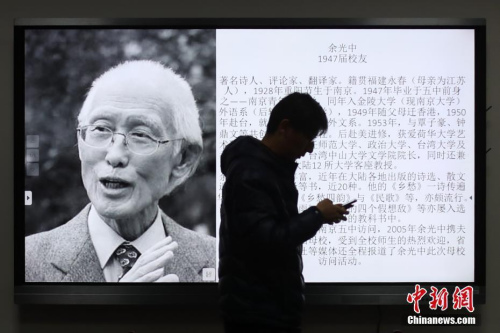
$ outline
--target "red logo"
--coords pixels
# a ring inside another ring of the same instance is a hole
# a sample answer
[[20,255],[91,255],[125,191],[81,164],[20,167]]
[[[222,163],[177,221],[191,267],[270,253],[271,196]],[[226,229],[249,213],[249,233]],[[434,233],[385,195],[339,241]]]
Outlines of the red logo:
[[429,303],[430,309],[435,310],[439,307],[441,308],[441,311],[445,311],[448,307],[448,296],[449,294],[446,288],[442,288],[442,289],[438,291],[437,287],[431,286],[431,293],[429,294],[432,299]]
[[474,311],[473,300],[473,289],[470,285],[461,289],[459,287],[455,287],[455,290],[453,294],[453,309],[459,309],[466,308],[469,312],[473,312]]
[[[474,312],[473,299],[473,287],[467,286],[461,289],[457,285],[453,294],[453,309],[455,310],[465,308],[470,312]],[[444,312],[448,307],[448,299],[449,293],[447,288],[439,289],[431,285],[431,291],[429,295],[431,299],[429,303],[429,308],[436,311],[439,307]],[[415,293],[409,293],[407,296],[407,303],[413,304],[414,312],[416,313],[420,313],[420,309],[419,302],[427,292],[426,288],[421,288],[419,284],[415,284]]]
[[411,304],[412,302],[414,305],[414,312],[419,313],[420,313],[419,300],[420,302],[421,298],[428,292],[423,288],[420,288],[420,284],[416,284],[415,288],[415,292],[407,295],[407,302]]

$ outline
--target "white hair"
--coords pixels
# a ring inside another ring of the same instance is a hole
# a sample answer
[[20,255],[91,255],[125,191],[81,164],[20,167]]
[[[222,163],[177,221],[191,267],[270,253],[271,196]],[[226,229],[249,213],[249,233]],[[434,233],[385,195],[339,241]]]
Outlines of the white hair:
[[193,174],[198,165],[203,147],[202,134],[199,117],[199,113],[190,85],[171,69],[155,61],[143,60],[135,60],[122,63],[110,69],[94,80],[78,116],[78,126],[86,125],[98,90],[105,87],[112,87],[117,84],[129,84],[141,91],[146,91],[154,96],[155,104],[159,105],[166,112],[170,112],[170,119],[176,132],[176,137],[167,139],[185,139],[172,142],[173,154],[178,154],[182,149],[184,170],[171,179],[164,194],[169,194]]
[[189,84],[180,76],[171,69],[157,62],[148,60],[136,60],[122,63],[110,69],[94,80],[85,100],[78,116],[78,120],[79,126],[84,125],[90,112],[96,93],[100,87],[104,87],[117,82],[129,82],[134,84],[139,84],[150,91],[154,92],[161,106],[166,107],[172,111],[171,118],[174,128],[177,132],[177,138],[185,139],[188,143],[202,147],[202,133],[200,125],[199,114],[194,97]]

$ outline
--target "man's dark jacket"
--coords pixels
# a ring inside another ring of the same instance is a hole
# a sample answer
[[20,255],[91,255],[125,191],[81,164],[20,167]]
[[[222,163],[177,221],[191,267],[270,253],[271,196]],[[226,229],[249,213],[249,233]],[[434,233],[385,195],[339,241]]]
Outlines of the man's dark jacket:
[[303,242],[313,237],[323,224],[323,220],[317,208],[312,207],[299,214],[297,209],[298,193],[293,180],[297,164],[279,157],[257,139],[247,136],[243,136],[236,139],[227,146],[221,157],[221,169],[226,178],[222,198],[219,255],[219,286],[221,307],[225,321],[233,324],[289,328],[300,328],[302,307],[304,300],[304,280],[302,274],[303,263],[301,255]]

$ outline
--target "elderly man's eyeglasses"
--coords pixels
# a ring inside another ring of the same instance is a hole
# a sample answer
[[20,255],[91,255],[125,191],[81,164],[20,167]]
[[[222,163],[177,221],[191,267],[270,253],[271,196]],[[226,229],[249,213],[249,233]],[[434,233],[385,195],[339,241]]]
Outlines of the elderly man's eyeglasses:
[[128,148],[132,152],[139,155],[150,155],[156,152],[160,145],[168,143],[168,142],[183,139],[159,140],[153,138],[144,132],[138,131],[132,131],[125,134],[124,133],[114,132],[109,127],[94,125],[88,125],[86,126],[78,127],[77,132],[84,143],[93,148],[105,148],[111,145],[114,141],[114,135],[121,135],[125,138],[124,143]]

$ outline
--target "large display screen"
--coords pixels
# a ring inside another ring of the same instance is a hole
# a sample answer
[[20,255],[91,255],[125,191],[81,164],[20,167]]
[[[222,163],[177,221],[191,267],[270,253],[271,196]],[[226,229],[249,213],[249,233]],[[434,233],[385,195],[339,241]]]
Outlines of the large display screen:
[[217,137],[220,141],[217,153],[236,135],[251,134],[262,137],[270,110],[281,97],[293,91],[307,92],[316,98],[329,114],[329,131],[316,140],[314,152],[300,159],[295,182],[300,191],[299,210],[303,210],[327,197],[337,204],[357,200],[346,223],[325,227],[302,248],[305,261],[304,275],[307,282],[407,282],[416,281],[449,282],[474,280],[474,57],[474,30],[401,30],[223,30],[217,32],[217,82],[218,110]]
[[[226,145],[242,134],[262,139],[272,107],[285,96],[294,92],[308,93],[321,104],[328,116],[329,131],[316,139],[314,151],[297,160],[296,185],[299,192],[299,212],[327,198],[338,204],[357,200],[344,223],[323,226],[315,237],[303,244],[304,276],[308,287],[336,288],[412,286],[417,283],[484,285],[484,23],[429,24],[424,21],[359,24],[306,21],[210,21],[182,20],[149,25],[147,20],[126,25],[121,22],[82,22],[25,21],[16,25],[15,122],[16,166],[15,183],[16,199],[16,292],[29,296],[31,290],[64,294],[68,285],[82,293],[115,286],[117,295],[129,295],[136,286],[148,294],[178,288],[196,295],[197,288],[217,289],[219,209],[224,178],[220,170],[220,156]],[[381,288],[378,297],[388,292]]]

